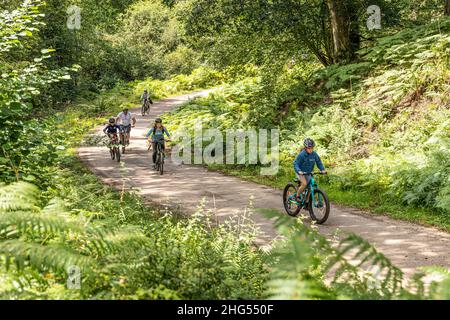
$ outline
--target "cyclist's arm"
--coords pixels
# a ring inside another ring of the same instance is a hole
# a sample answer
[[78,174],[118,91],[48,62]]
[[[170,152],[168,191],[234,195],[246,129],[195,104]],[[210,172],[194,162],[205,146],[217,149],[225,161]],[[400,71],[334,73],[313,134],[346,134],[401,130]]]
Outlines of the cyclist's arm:
[[165,134],[168,136],[169,140],[171,137],[169,133],[165,127],[164,126],[164,130]]
[[320,156],[316,153],[316,163],[320,171],[325,171],[325,168],[321,160]]
[[296,173],[297,173],[301,172],[301,168],[300,167],[303,161],[303,158],[301,154],[299,154],[296,158],[294,162],[294,168]]
[[147,132],[146,137],[149,138],[151,136],[154,130],[154,128],[152,128]]
[[103,131],[106,135],[106,132],[108,128],[108,126],[106,126],[103,130]]

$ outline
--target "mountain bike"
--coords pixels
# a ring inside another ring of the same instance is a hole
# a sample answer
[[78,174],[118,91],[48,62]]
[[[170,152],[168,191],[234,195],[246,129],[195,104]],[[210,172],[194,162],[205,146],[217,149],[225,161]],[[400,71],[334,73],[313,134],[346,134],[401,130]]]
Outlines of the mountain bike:
[[159,172],[161,176],[162,174],[163,176],[164,170],[165,153],[163,147],[164,141],[168,141],[166,140],[159,140],[155,142],[156,153],[155,170]]
[[141,112],[142,116],[145,116],[145,114],[149,114],[150,110],[150,104],[152,104],[152,101],[150,99],[146,99],[144,102],[144,103],[141,108]]
[[292,182],[287,184],[283,193],[283,203],[285,209],[289,216],[297,217],[301,210],[302,209],[308,209],[311,219],[319,224],[322,224],[326,222],[329,216],[330,210],[330,203],[327,194],[319,188],[318,184],[314,178],[314,175],[323,174],[321,173],[304,173],[305,177],[310,174],[311,178],[306,189],[302,194],[300,199],[297,198],[297,192],[300,185],[299,179],[297,178]]
[[120,128],[120,143],[122,146],[122,154],[125,154],[126,148],[129,144],[130,136],[130,134],[132,126],[125,126],[121,125]]
[[117,162],[120,162],[121,156],[120,148],[120,144],[119,139],[117,134],[113,134],[109,136],[110,141],[109,142],[110,155],[112,160],[117,160]]

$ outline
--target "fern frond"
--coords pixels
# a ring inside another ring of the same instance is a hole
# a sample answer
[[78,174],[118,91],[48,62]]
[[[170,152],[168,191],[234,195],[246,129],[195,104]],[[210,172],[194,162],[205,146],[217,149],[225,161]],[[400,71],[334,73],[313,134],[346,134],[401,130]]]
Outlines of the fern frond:
[[0,237],[6,238],[15,237],[19,235],[27,235],[31,237],[39,237],[37,238],[50,237],[64,233],[81,234],[86,234],[92,238],[105,236],[104,235],[108,232],[100,226],[86,226],[82,221],[78,221],[74,219],[69,220],[55,215],[43,215],[38,213],[19,211],[14,212],[7,212],[0,214]]
[[30,243],[18,240],[8,240],[0,242],[0,256],[3,256],[5,260],[5,265],[8,270],[13,263],[19,270],[22,270],[28,266],[42,272],[53,271],[63,275],[69,267],[76,266],[86,271],[91,269],[94,264],[92,259],[86,256],[81,255],[66,246],[60,245],[41,245],[34,243]]
[[4,186],[0,186],[0,215],[6,211],[29,210],[37,210],[37,199],[39,192],[38,188],[30,183],[24,182],[18,182],[8,185]]
[[63,200],[62,200],[58,198],[54,198],[49,201],[49,202],[40,212],[44,215],[51,215],[70,216],[70,214],[64,204]]
[[[330,270],[332,266],[340,263],[341,266],[336,273],[333,282],[337,283],[340,279],[344,281],[349,281],[345,277],[341,278],[345,275],[345,270],[351,271],[354,277],[361,277],[362,269],[363,265],[366,264],[372,267],[377,267],[379,272],[377,273],[379,278],[374,281],[380,283],[380,290],[385,294],[389,296],[396,296],[402,288],[403,276],[403,272],[397,267],[392,264],[383,254],[378,252],[368,241],[354,234],[348,234],[348,236],[342,240],[336,250],[338,253],[335,259],[332,259],[330,265],[326,266]],[[356,265],[350,266],[349,260],[353,260],[358,261]],[[355,251],[353,255],[350,252]]]

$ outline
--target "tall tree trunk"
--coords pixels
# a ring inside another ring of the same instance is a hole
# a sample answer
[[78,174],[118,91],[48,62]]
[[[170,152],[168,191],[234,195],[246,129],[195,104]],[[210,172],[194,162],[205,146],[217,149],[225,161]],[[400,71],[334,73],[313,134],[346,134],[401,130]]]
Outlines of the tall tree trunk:
[[349,33],[350,49],[349,56],[350,60],[354,60],[356,57],[356,52],[360,50],[361,46],[361,36],[359,20],[358,11],[354,2],[347,5],[347,14],[349,18]]
[[449,16],[450,14],[450,0],[445,0],[445,15]]
[[334,58],[335,62],[338,62],[351,59],[354,53],[352,49],[350,38],[350,28],[351,22],[345,4],[343,0],[327,0],[328,8],[330,10],[331,30],[333,36],[334,52]]

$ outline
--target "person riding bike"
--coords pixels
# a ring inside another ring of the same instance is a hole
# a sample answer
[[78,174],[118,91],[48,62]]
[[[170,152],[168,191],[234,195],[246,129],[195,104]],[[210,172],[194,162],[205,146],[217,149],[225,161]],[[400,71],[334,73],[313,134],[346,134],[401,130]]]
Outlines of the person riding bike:
[[103,131],[110,139],[115,135],[116,135],[120,132],[120,128],[117,124],[116,126],[116,122],[115,118],[110,118],[109,120],[109,124],[105,127]]
[[158,118],[155,121],[154,127],[150,129],[146,135],[148,139],[151,135],[151,140],[153,152],[152,156],[153,164],[153,169],[157,168],[156,167],[155,162],[156,164],[157,149],[156,147],[157,143],[160,143],[164,152],[165,148],[165,145],[164,134],[166,134],[170,141],[170,135],[166,128],[162,125],[162,119]]
[[300,182],[300,187],[298,188],[297,197],[299,199],[311,180],[311,176],[304,174],[312,173],[316,164],[322,174],[326,174],[325,168],[321,160],[319,155],[314,151],[315,143],[312,139],[308,138],[304,142],[304,148],[299,154],[296,158],[293,164],[294,165],[294,169]]
[[153,104],[153,101],[151,99],[150,94],[149,94],[147,89],[145,89],[143,94],[142,94],[140,99],[141,99],[142,106],[146,106],[145,105],[147,101],[151,104]]
[[[128,108],[126,108],[120,113],[119,113],[115,122],[120,124],[120,131],[124,133],[124,137],[125,143],[123,143],[127,145],[129,144],[131,128],[135,126],[136,122],[136,118],[133,114],[129,112]],[[132,124],[130,123],[133,122]]]

